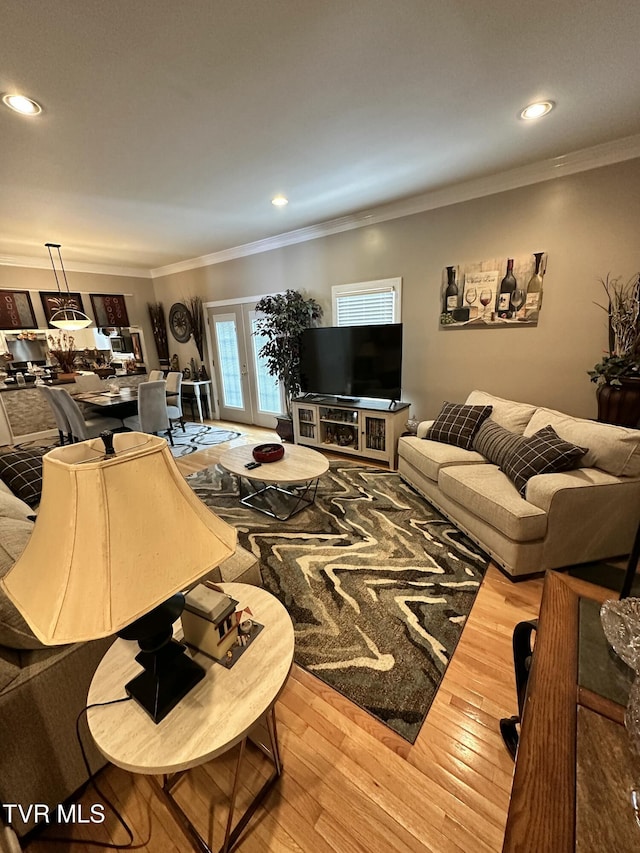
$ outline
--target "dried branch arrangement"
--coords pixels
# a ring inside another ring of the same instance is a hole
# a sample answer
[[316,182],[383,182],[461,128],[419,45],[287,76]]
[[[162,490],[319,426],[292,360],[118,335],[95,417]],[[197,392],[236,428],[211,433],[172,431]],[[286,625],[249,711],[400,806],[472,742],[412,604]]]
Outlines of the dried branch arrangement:
[[202,361],[204,356],[204,320],[201,297],[196,296],[192,296],[185,301],[191,317],[192,331],[193,338],[197,348],[200,360]]
[[75,340],[73,336],[63,332],[55,336],[50,333],[47,338],[50,353],[54,356],[63,373],[74,373],[75,360],[78,352],[75,348]]

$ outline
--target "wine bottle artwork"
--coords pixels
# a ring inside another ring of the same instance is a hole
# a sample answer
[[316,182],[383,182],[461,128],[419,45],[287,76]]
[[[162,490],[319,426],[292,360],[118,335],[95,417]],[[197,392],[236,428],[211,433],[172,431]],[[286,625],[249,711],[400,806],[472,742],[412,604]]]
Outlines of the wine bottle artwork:
[[498,314],[501,319],[510,319],[513,314],[512,301],[512,296],[517,286],[517,282],[513,272],[513,268],[514,260],[510,257],[507,261],[507,266],[506,273],[501,282],[496,306]]
[[444,313],[450,313],[458,307],[458,287],[456,281],[456,269],[453,265],[446,268],[447,272],[447,286],[445,292],[444,307]]
[[537,315],[541,307],[542,298],[543,270],[541,273],[543,252],[536,252],[534,255],[535,263],[534,272],[527,285],[525,307],[525,316],[529,319]]
[[488,327],[499,328],[537,326],[542,299],[542,291],[548,259],[547,252],[536,252],[515,257],[496,259],[489,259],[457,266],[443,267],[440,285],[440,328]]

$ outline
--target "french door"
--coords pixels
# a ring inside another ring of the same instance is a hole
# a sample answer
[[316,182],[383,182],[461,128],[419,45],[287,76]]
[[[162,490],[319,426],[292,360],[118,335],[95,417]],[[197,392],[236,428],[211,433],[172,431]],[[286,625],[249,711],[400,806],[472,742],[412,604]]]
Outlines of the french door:
[[255,302],[245,303],[238,302],[209,307],[208,314],[213,350],[213,367],[216,379],[219,411],[221,419],[253,424],[272,428],[276,425],[275,416],[283,413],[283,396],[278,383],[267,371],[265,361],[258,356],[264,340],[254,334],[256,321]]

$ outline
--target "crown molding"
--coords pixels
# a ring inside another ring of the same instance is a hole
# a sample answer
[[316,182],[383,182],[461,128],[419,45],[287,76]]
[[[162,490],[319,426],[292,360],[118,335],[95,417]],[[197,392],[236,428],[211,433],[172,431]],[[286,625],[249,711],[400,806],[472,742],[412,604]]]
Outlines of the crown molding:
[[[83,263],[69,262],[65,259],[64,263],[66,271],[141,278],[148,279],[152,277],[150,270],[137,268],[90,263]],[[36,269],[43,269],[52,270],[50,260],[25,256],[9,256],[0,254],[0,266],[9,266]]]
[[[637,134],[499,173],[453,185],[352,214],[198,257],[152,269],[91,263],[80,263],[64,260],[67,271],[148,279],[155,279],[240,258],[403,217],[598,168],[640,157],[640,134]],[[51,269],[50,262],[40,257],[0,255],[0,266],[11,266],[36,269]]]
[[392,203],[245,244],[150,270],[150,275],[154,279],[232,260],[363,227],[542,182],[640,157],[640,134],[543,160],[539,162],[410,197]]

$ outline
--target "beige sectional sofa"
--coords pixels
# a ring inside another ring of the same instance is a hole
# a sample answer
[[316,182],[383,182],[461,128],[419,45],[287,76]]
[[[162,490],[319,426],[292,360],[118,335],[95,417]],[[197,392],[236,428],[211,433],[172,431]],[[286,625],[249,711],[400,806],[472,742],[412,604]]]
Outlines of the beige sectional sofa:
[[576,469],[561,473],[536,475],[528,481],[524,498],[503,472],[477,452],[424,439],[432,421],[421,422],[416,436],[401,437],[399,441],[399,475],[476,542],[511,576],[520,576],[626,554],[630,551],[640,518],[640,431],[598,423],[528,404],[505,400],[481,391],[473,391],[466,402],[470,405],[492,405],[492,420],[511,431],[529,437],[549,423],[562,439],[589,449]]

